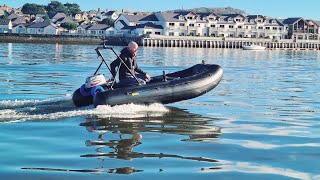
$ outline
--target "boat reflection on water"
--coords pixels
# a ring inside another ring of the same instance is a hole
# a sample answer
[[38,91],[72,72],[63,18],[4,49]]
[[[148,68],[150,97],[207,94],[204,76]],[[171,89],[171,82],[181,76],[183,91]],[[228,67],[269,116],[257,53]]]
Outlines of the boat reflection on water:
[[[182,143],[191,142],[215,141],[221,133],[221,128],[216,126],[210,125],[215,118],[209,118],[187,112],[177,108],[169,107],[170,111],[164,114],[147,114],[143,117],[134,117],[128,118],[126,114],[123,118],[117,117],[101,117],[97,116],[86,118],[86,122],[80,123],[80,126],[85,127],[88,132],[97,134],[96,140],[86,140],[85,145],[90,148],[94,148],[94,153],[81,155],[82,158],[93,158],[100,161],[98,168],[88,169],[79,168],[75,169],[40,167],[25,167],[20,169],[25,170],[48,171],[55,172],[69,172],[90,173],[99,174],[103,173],[120,174],[131,174],[139,172],[145,172],[147,169],[140,169],[142,164],[144,164],[150,160],[168,158],[169,163],[172,159],[181,160],[185,160],[189,161],[219,164],[217,160],[208,158],[200,157],[196,155],[189,156],[181,155],[185,153],[174,151],[171,153],[162,153],[161,151],[168,152],[167,148],[173,145],[167,141],[159,144],[163,145],[165,149],[161,149],[155,148],[161,153],[144,153],[151,150],[144,146],[148,146],[148,142],[155,137],[155,142],[159,136],[168,135],[174,135],[180,139]],[[133,149],[139,146],[140,151],[146,152],[137,152]],[[142,145],[141,141],[143,138],[148,139]],[[164,171],[160,166],[157,170],[160,172]],[[144,168],[155,167],[146,165]],[[133,161],[139,159],[142,161]],[[96,161],[93,165],[96,166]],[[139,166],[139,169],[134,168]]]
[[[143,146],[141,142],[143,137],[141,133],[158,133],[173,134],[185,136],[181,141],[214,141],[221,133],[221,128],[216,126],[208,125],[210,122],[215,120],[215,119],[189,113],[183,110],[175,108],[170,108],[170,113],[160,117],[127,118],[99,117],[86,119],[86,122],[80,124],[80,126],[84,126],[89,132],[97,133],[97,140],[87,140],[85,144],[89,147],[94,147],[96,152],[95,154],[87,154],[80,156],[83,157],[105,159],[107,158],[116,159],[130,160],[138,158],[171,158],[205,162],[212,163],[216,163],[217,160],[199,157],[185,157],[180,155],[160,153],[158,154],[150,154],[133,151],[136,146]],[[143,170],[137,170],[131,167],[125,167],[111,170],[112,173],[130,174],[136,172],[143,172]]]

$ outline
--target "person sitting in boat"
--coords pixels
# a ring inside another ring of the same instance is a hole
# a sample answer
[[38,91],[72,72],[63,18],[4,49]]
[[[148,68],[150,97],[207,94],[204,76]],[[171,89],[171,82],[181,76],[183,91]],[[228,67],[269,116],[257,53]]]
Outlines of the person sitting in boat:
[[[138,44],[135,42],[130,42],[127,47],[121,50],[121,53],[119,57],[122,59],[125,64],[121,64],[121,60],[118,58],[115,60],[110,64],[111,70],[111,72],[114,78],[116,75],[116,67],[120,66],[119,73],[119,84],[122,86],[127,86],[141,84],[146,84],[146,82],[149,82],[151,78],[150,78],[149,74],[148,74],[139,68],[137,64],[136,57],[138,49]],[[135,72],[139,73],[140,74],[135,74]],[[138,79],[139,83],[137,81]]]

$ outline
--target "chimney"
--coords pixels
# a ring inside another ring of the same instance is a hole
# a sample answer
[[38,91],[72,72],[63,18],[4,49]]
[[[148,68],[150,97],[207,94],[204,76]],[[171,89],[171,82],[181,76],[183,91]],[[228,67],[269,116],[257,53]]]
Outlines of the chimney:
[[108,8],[106,8],[106,12],[108,12]]
[[100,8],[98,8],[98,12],[100,12]]

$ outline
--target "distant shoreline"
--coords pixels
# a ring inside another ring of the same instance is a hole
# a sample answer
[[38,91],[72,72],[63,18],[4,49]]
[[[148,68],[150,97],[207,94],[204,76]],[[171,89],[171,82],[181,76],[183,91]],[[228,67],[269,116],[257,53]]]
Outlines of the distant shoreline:
[[65,44],[88,45],[103,45],[103,44],[111,46],[125,46],[131,41],[137,42],[140,46],[149,47],[176,47],[199,48],[213,48],[236,49],[241,49],[245,45],[256,44],[265,47],[270,50],[320,50],[320,41],[312,41],[300,40],[296,41],[285,39],[275,42],[271,40],[267,39],[238,38],[226,38],[204,37],[183,36],[179,37],[171,36],[148,35],[144,36],[112,36],[102,37],[96,36],[52,35],[28,34],[10,34],[0,33],[0,43],[24,43],[47,44]]
[[109,37],[103,38],[104,37],[84,36],[77,36],[55,35],[44,35],[22,34],[24,35],[18,34],[0,34],[0,43],[29,43],[50,44],[57,44],[55,43],[64,44],[76,44],[95,45],[99,45],[104,43],[107,45],[122,46],[127,44],[123,42],[118,38],[113,37]]

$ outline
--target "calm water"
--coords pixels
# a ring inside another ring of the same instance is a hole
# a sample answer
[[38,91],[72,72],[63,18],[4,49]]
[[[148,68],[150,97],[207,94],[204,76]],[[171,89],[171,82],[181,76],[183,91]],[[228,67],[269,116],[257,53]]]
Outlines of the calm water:
[[[208,63],[220,64],[224,69],[224,78],[216,88],[203,96],[194,99],[167,105],[156,104],[145,106],[130,104],[112,107],[107,106],[76,108],[72,105],[71,97],[74,90],[84,83],[86,76],[93,74],[100,62],[94,51],[95,46],[28,44],[0,44],[0,179],[143,179],[307,179],[320,179],[320,51],[264,51],[258,52],[222,49],[160,48],[140,48],[139,53],[140,66],[152,75],[160,75],[163,71],[172,72],[191,66],[204,60]],[[111,52],[104,52],[108,61],[115,59]],[[104,66],[102,72],[109,76]],[[114,47],[118,52],[122,47]]]

